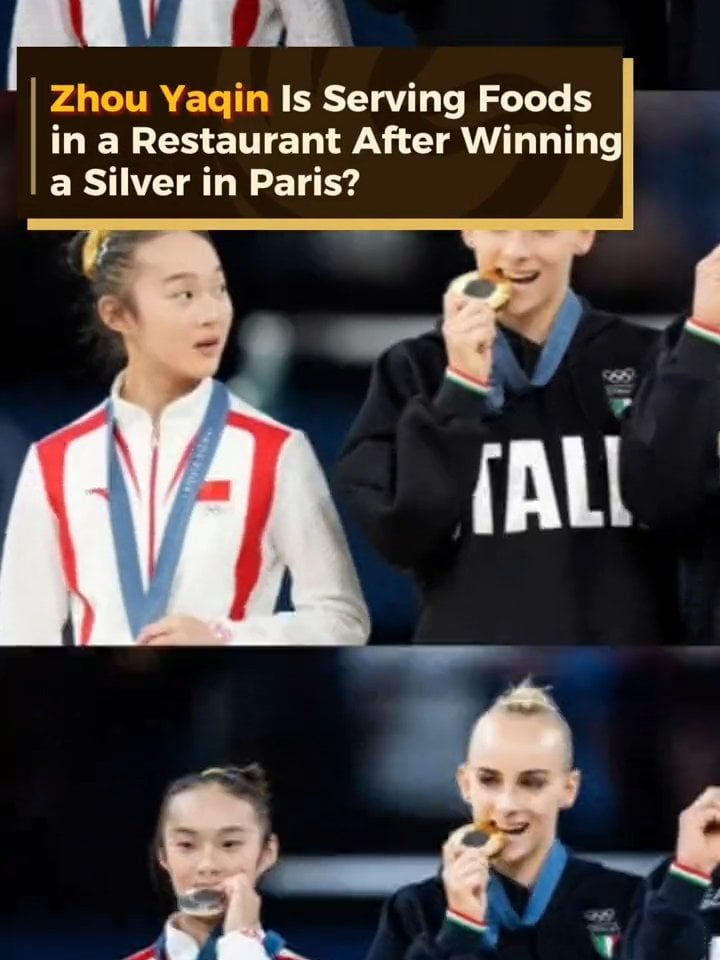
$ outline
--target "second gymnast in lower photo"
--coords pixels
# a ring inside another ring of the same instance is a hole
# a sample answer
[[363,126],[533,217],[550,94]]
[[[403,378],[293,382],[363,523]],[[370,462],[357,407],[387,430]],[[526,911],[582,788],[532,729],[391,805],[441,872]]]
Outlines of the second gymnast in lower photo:
[[278,859],[278,842],[271,825],[269,789],[263,769],[255,764],[245,767],[213,768],[180,778],[169,785],[162,800],[152,851],[153,866],[164,886],[169,883],[177,905],[155,944],[134,954],[129,960],[303,960],[289,949],[280,935],[265,928],[261,920],[262,899],[255,886]]
[[442,874],[400,889],[385,904],[368,960],[467,960],[471,958],[589,960],[620,955],[615,949],[627,927],[641,878],[575,856],[558,840],[558,814],[574,805],[580,786],[580,772],[574,768],[572,731],[552,698],[544,689],[525,682],[500,696],[474,725],[465,762],[457,773],[462,800],[471,808],[472,823],[452,833],[442,850]]

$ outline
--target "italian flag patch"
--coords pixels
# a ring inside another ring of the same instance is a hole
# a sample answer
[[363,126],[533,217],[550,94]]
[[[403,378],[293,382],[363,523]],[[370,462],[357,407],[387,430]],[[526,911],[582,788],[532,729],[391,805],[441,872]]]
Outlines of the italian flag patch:
[[620,940],[619,935],[615,934],[593,934],[592,939],[593,945],[600,956],[609,960],[614,956],[615,949]]
[[627,407],[631,406],[632,400],[629,398],[613,398],[609,401],[611,409],[615,416],[619,418]]

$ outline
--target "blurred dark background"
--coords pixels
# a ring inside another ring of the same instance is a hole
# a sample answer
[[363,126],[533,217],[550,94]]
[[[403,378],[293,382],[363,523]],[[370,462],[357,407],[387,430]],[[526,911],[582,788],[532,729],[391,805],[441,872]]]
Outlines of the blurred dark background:
[[[227,272],[236,310],[236,328],[221,371],[234,390],[278,418],[307,432],[329,473],[346,432],[363,399],[373,359],[395,341],[428,329],[439,317],[442,295],[450,279],[472,265],[457,232],[284,232],[218,233],[215,238]],[[690,306],[695,263],[720,241],[720,98],[717,93],[663,92],[636,95],[635,231],[602,234],[589,258],[578,263],[575,288],[596,304],[640,322],[659,326]],[[0,115],[0,181],[6,186],[0,253],[10,295],[3,326],[5,335],[0,358],[0,539],[23,455],[29,443],[84,412],[99,401],[109,384],[81,343],[81,329],[86,320],[81,288],[65,269],[63,249],[69,234],[29,233],[12,218],[14,162],[12,113],[8,101]],[[404,578],[392,572],[367,547],[348,517],[344,516],[375,626],[373,640],[380,643],[402,643],[410,635],[415,616],[415,598]]]
[[578,806],[562,820],[562,837],[573,849],[643,873],[674,846],[677,814],[708,784],[720,782],[720,743],[717,736],[717,692],[720,687],[720,652],[687,649],[683,651],[400,649],[379,648],[347,651],[3,651],[0,662],[3,858],[8,879],[0,907],[0,955],[5,960],[118,960],[154,940],[171,905],[159,900],[149,880],[147,853],[164,784],[182,773],[228,762],[261,761],[267,768],[275,793],[275,824],[283,849],[282,863],[270,879],[264,921],[282,932],[297,951],[315,960],[361,960],[374,930],[381,899],[397,887],[434,872],[443,838],[466,817],[453,780],[473,721],[506,686],[532,674],[538,683],[550,684],[573,729],[584,786]]

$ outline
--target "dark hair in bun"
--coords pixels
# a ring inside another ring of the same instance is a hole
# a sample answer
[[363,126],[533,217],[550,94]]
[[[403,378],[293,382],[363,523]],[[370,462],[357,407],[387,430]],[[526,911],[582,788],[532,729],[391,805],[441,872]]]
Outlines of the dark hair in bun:
[[[117,372],[126,361],[126,354],[122,338],[103,323],[97,314],[97,303],[104,296],[115,296],[120,302],[132,308],[131,279],[135,255],[139,247],[163,235],[166,231],[127,231],[92,230],[76,233],[68,244],[67,253],[68,263],[72,272],[84,278],[87,284],[88,301],[87,308],[87,322],[83,328],[82,339],[92,347],[96,360],[111,373]],[[205,239],[210,240],[209,233],[197,232]]]

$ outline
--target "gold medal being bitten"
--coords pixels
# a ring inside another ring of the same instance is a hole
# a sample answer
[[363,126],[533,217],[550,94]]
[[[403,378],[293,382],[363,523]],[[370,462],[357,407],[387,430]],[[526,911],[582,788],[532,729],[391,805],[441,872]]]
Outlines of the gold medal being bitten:
[[483,300],[496,312],[502,309],[510,300],[512,289],[511,283],[504,278],[502,272],[496,268],[480,274],[476,271],[471,271],[455,278],[450,284],[448,288],[449,293],[474,297]]
[[480,849],[488,859],[492,859],[501,853],[507,842],[507,835],[490,822],[484,822],[465,825],[454,832],[451,837],[451,842],[466,846]]

